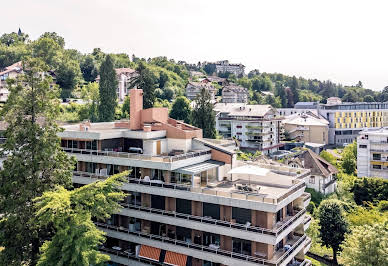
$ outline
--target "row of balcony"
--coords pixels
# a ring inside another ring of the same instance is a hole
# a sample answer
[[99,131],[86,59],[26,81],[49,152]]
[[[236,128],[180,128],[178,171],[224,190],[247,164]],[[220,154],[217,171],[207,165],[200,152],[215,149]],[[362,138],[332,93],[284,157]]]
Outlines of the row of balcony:
[[122,227],[110,225],[104,223],[94,222],[99,227],[105,229],[104,231],[108,233],[108,237],[111,232],[118,232],[129,235],[145,239],[153,240],[161,243],[170,244],[175,246],[179,246],[187,248],[193,250],[210,253],[234,259],[240,260],[241,262],[246,261],[246,262],[255,263],[263,265],[274,266],[282,265],[283,262],[298,248],[302,245],[306,245],[306,235],[300,236],[292,245],[289,249],[285,251],[282,255],[275,259],[270,260],[252,256],[212,247],[202,245],[180,240],[170,238],[165,236],[155,235],[149,233],[138,231],[133,231]]
[[176,211],[169,211],[136,205],[123,203],[121,205],[125,208],[154,214],[192,221],[199,222],[205,224],[210,224],[238,230],[246,231],[274,236],[276,237],[280,234],[286,229],[290,227],[298,218],[302,216],[306,213],[305,209],[298,210],[291,218],[285,221],[282,225],[277,228],[271,230],[266,228],[248,225],[249,224],[241,224],[234,222],[223,220],[214,219],[210,217],[205,217],[175,212]]
[[[260,202],[271,204],[278,204],[292,194],[306,186],[304,182],[299,182],[294,185],[290,190],[282,195],[278,198],[271,198],[255,193],[241,191],[237,191],[229,192],[218,190],[216,188],[200,187],[192,187],[192,185],[181,184],[173,183],[167,183],[157,180],[147,180],[135,178],[128,177],[127,182],[131,184],[143,185],[147,186],[164,188],[168,189],[188,191],[196,193],[200,193],[219,197],[223,197]],[[76,171],[78,172],[74,172],[74,176],[101,179],[106,179],[108,176],[97,175],[92,173],[82,172]]]
[[112,151],[106,151],[94,150],[74,148],[70,148],[62,147],[65,152],[75,154],[80,154],[100,156],[118,157],[138,160],[142,160],[160,162],[164,162],[169,163],[187,159],[196,157],[204,155],[211,154],[211,150],[192,151],[182,154],[170,156],[157,155],[157,156],[142,154],[124,152]]

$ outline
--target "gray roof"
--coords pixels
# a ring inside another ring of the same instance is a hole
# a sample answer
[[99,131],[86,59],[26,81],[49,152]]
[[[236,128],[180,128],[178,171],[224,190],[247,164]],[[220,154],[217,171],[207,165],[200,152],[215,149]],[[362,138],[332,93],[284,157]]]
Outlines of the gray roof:
[[176,172],[184,174],[195,174],[200,173],[207,170],[211,169],[216,168],[225,164],[226,163],[214,160],[209,160],[204,162],[188,166],[180,168],[176,170],[173,171]]
[[266,115],[267,113],[271,111],[276,112],[276,110],[270,105],[249,105],[242,103],[217,103],[214,108],[215,111],[218,112],[228,113],[231,116],[257,116],[262,117]]

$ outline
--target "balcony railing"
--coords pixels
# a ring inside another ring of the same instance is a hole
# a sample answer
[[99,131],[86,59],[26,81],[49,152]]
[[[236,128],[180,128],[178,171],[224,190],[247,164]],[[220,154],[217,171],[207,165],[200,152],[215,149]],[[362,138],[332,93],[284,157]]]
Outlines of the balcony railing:
[[126,251],[117,250],[110,248],[108,248],[103,246],[99,248],[102,252],[109,254],[115,255],[121,257],[127,258],[127,259],[139,261],[139,262],[151,265],[165,265],[164,263],[158,262],[144,258],[140,257],[138,257],[134,254],[130,252]]
[[92,150],[86,149],[71,148],[61,147],[66,152],[76,154],[81,154],[101,156],[117,157],[124,158],[139,160],[143,160],[159,162],[164,162],[169,163],[173,162],[187,159],[204,155],[211,154],[211,150],[205,150],[188,152],[183,154],[170,156],[156,156],[141,154],[123,152],[109,151]]
[[125,208],[150,213],[187,220],[208,224],[211,224],[231,228],[246,231],[264,234],[268,235],[272,235],[276,237],[292,224],[293,222],[306,213],[305,209],[300,210],[288,220],[280,227],[272,230],[270,229],[254,226],[249,226],[242,224],[205,217],[198,216],[187,214],[180,213],[173,211],[169,211],[136,205],[123,203],[121,205]]
[[296,249],[303,244],[306,238],[306,235],[301,236],[290,249],[285,252],[280,258],[275,261],[256,257],[252,256],[225,250],[212,248],[212,247],[191,243],[163,236],[155,235],[144,232],[138,231],[132,231],[128,229],[122,227],[110,225],[104,223],[94,222],[97,226],[111,230],[139,237],[162,242],[167,244],[171,244],[188,248],[202,251],[203,252],[207,252],[231,258],[249,262],[272,266],[277,266],[287,259],[290,254]]
[[[127,183],[134,184],[150,186],[163,188],[177,190],[190,191],[194,193],[200,193],[220,197],[232,198],[236,199],[253,201],[271,204],[277,204],[284,200],[290,195],[294,193],[300,189],[306,186],[304,182],[297,183],[287,192],[278,198],[272,198],[261,196],[256,193],[246,192],[241,191],[229,192],[217,190],[216,188],[198,187],[193,187],[189,185],[173,183],[166,183],[153,180],[147,181],[143,179],[128,177]],[[74,176],[94,178],[99,179],[104,179],[108,177],[91,173],[75,171]]]

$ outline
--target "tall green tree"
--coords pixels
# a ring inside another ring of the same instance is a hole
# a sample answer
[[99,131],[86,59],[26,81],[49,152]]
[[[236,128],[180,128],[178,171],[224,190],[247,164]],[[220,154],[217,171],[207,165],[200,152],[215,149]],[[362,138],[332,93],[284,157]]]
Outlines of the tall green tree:
[[187,98],[183,96],[178,96],[173,103],[172,108],[170,113],[170,117],[179,120],[184,120],[185,123],[190,123],[191,114],[192,110],[191,109],[190,102]]
[[131,88],[135,88],[142,89],[143,91],[143,108],[147,109],[148,108],[152,108],[156,99],[155,95],[155,91],[157,82],[158,82],[156,77],[153,72],[149,69],[144,62],[140,61],[137,68],[136,69],[139,75],[135,78],[132,81],[130,85]]
[[293,101],[295,105],[299,100],[299,83],[298,79],[294,76],[293,76],[290,83],[290,88],[292,92],[293,97]]
[[341,166],[343,170],[346,174],[355,174],[357,167],[357,146],[356,142],[354,142],[345,147],[342,153],[342,159]]
[[100,68],[100,72],[99,93],[100,99],[98,108],[99,114],[99,120],[105,122],[114,120],[115,113],[115,109],[117,105],[117,94],[116,92],[118,85],[116,74],[112,57],[109,55],[107,55]]
[[47,231],[41,230],[30,218],[34,216],[33,199],[58,185],[70,186],[73,167],[74,163],[60,147],[60,141],[57,134],[61,131],[55,121],[59,113],[58,88],[50,86],[52,81],[50,77],[41,75],[41,73],[47,71],[47,67],[38,59],[32,59],[23,64],[25,75],[21,75],[19,80],[9,80],[8,88],[10,92],[9,98],[2,110],[2,116],[8,125],[5,133],[6,141],[2,146],[1,156],[6,157],[0,175],[0,212],[2,216],[0,223],[0,244],[4,249],[0,254],[0,265],[35,265],[38,257],[39,248],[47,236]]
[[62,90],[61,91],[61,97],[63,98],[67,98],[71,96],[71,93],[76,86],[81,83],[82,76],[81,73],[80,67],[78,62],[74,60],[67,57],[63,57],[65,58],[62,58],[58,65],[55,73],[56,75],[56,81]]
[[215,119],[215,114],[213,110],[213,105],[211,102],[211,96],[208,90],[202,87],[200,94],[198,94],[194,102],[195,106],[192,112],[191,120],[193,125],[203,130],[203,137],[208,138],[216,138]]
[[97,122],[99,117],[98,114],[98,109],[100,97],[99,96],[99,87],[98,83],[94,82],[92,82],[82,87],[81,92],[81,97],[86,103],[88,110],[89,116],[89,120],[92,122]]
[[89,55],[88,55],[81,61],[80,66],[80,67],[82,74],[83,77],[86,82],[93,82],[96,80],[98,73],[98,72],[95,60],[94,60],[93,56]]
[[318,210],[318,214],[320,230],[320,236],[323,245],[333,250],[333,260],[337,265],[337,255],[340,250],[340,246],[344,240],[346,232],[348,234],[348,224],[345,218],[342,207],[340,201],[332,199],[322,201]]
[[107,255],[103,254],[98,251],[98,246],[105,242],[105,233],[97,228],[92,219],[104,220],[120,209],[119,201],[123,200],[125,195],[119,188],[121,184],[128,172],[124,172],[113,176],[103,181],[98,181],[73,190],[67,190],[63,187],[59,187],[54,191],[45,192],[42,196],[35,199],[37,221],[41,227],[46,228],[54,227],[54,236],[49,240],[45,241],[40,250],[41,254],[37,266],[59,266],[63,265],[74,266],[102,265],[111,258]]
[[342,245],[342,251],[340,257],[340,262],[342,265],[353,266],[365,266],[384,265],[388,265],[388,222],[378,224],[359,226],[355,227],[350,234],[347,234],[344,242]]

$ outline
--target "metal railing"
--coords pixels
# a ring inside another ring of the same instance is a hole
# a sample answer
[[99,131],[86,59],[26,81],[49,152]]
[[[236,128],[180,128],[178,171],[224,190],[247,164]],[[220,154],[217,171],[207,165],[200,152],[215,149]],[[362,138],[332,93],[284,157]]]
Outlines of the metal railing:
[[188,248],[198,250],[215,254],[245,261],[256,263],[260,263],[264,265],[277,266],[287,259],[287,257],[305,241],[306,235],[301,236],[292,246],[292,247],[283,254],[280,258],[275,261],[246,255],[243,254],[211,247],[187,242],[163,236],[155,235],[139,231],[132,231],[128,229],[122,227],[110,225],[103,223],[95,222],[96,225],[102,228],[127,234],[148,239],[162,242],[167,244],[171,244]]
[[109,248],[102,246],[103,247],[99,247],[99,250],[105,253],[106,253],[117,256],[126,258],[131,260],[135,260],[146,264],[153,265],[165,265],[164,263],[158,262],[144,258],[140,257],[137,257],[136,255],[125,251],[117,250],[110,248]]
[[137,205],[122,203],[120,204],[125,208],[165,216],[183,219],[207,224],[211,224],[240,230],[258,233],[275,236],[276,237],[292,224],[294,221],[306,213],[305,209],[300,210],[288,220],[280,227],[276,229],[269,229],[261,227],[253,226],[249,226],[242,224],[226,221],[216,219],[208,217],[198,216],[187,214],[180,213],[173,211],[169,211],[147,207]]
[[306,224],[310,222],[311,222],[312,218],[310,215],[306,215],[303,223]]
[[112,151],[105,151],[85,149],[73,148],[61,147],[66,152],[76,154],[81,154],[92,155],[103,156],[116,157],[132,159],[139,160],[145,160],[150,161],[165,162],[169,163],[181,160],[187,159],[204,155],[212,153],[210,149],[198,151],[193,151],[178,155],[168,156],[164,156],[160,155],[157,156],[142,154],[124,152]]
[[[227,192],[214,189],[216,188],[196,187],[192,187],[191,184],[189,185],[173,183],[156,182],[153,180],[146,181],[143,179],[128,177],[127,182],[131,184],[145,185],[150,186],[170,189],[177,190],[189,191],[195,193],[200,193],[214,196],[218,197],[222,197],[259,202],[271,204],[277,204],[284,200],[290,195],[294,193],[300,189],[306,186],[304,182],[301,182],[295,185],[287,192],[278,198],[272,198],[261,196],[256,193],[245,192],[241,191]],[[75,171],[75,176],[92,178],[103,179],[107,178],[107,176],[97,175],[97,174]]]

